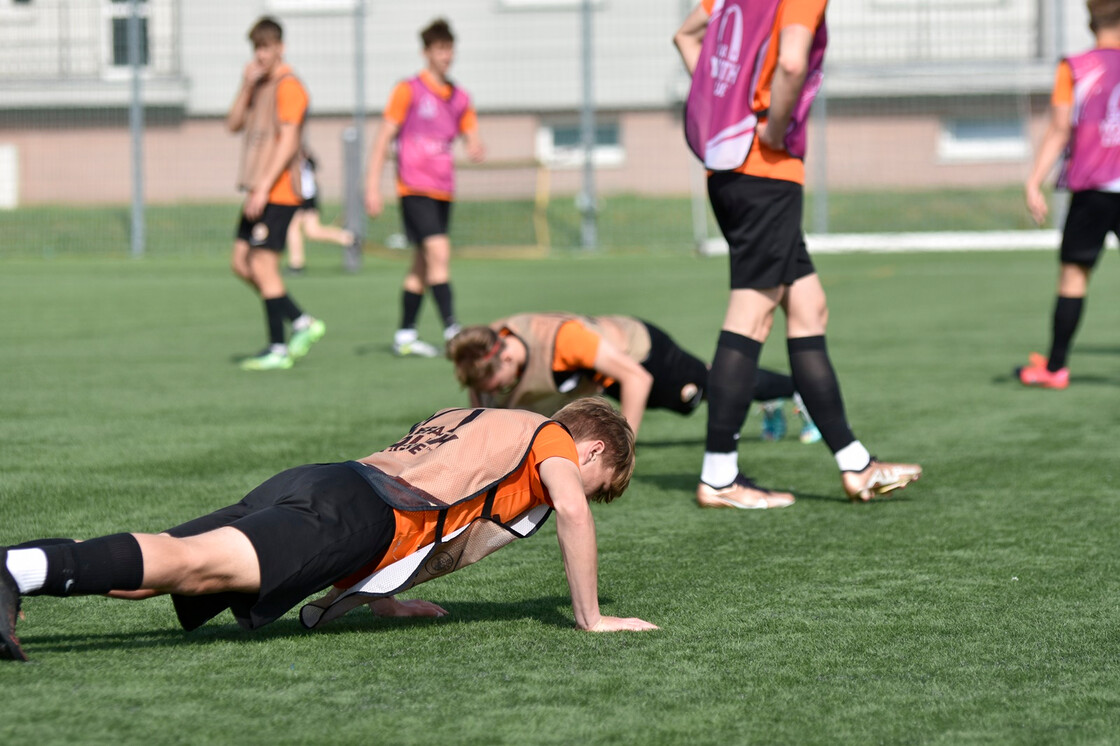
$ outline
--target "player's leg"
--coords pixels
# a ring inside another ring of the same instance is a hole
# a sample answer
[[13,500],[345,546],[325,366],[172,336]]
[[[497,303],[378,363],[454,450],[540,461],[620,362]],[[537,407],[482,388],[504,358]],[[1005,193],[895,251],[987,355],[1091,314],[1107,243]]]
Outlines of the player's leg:
[[903,487],[920,476],[922,468],[915,464],[887,463],[874,460],[852,431],[847,420],[839,383],[828,353],[825,333],[828,319],[827,301],[817,273],[813,272],[800,278],[791,285],[783,304],[787,317],[787,344],[793,380],[804,404],[834,457],[841,472],[843,487],[851,499],[867,500]]
[[354,234],[349,230],[335,226],[321,224],[320,212],[316,209],[301,210],[303,230],[309,240],[335,243],[341,246],[349,246],[354,240]]
[[705,363],[679,346],[666,332],[651,323],[642,321],[650,338],[649,353],[641,364],[653,376],[653,383],[647,402],[647,408],[664,408],[686,415],[692,413],[706,396],[708,376],[708,369]]
[[287,270],[291,273],[296,274],[304,272],[306,260],[304,245],[304,237],[305,231],[310,239],[310,230],[305,229],[310,219],[310,212],[301,209],[296,211],[290,223],[286,238],[287,254]]
[[1060,266],[1057,294],[1051,315],[1051,343],[1049,355],[1045,357],[1037,353],[1031,353],[1028,364],[1016,370],[1017,378],[1025,385],[1064,390],[1069,384],[1068,356],[1074,336],[1084,311],[1090,276],[1103,248],[1105,238],[1117,221],[1117,195],[1091,191],[1075,192],[1071,200],[1064,228],[1060,254]]
[[426,284],[430,289],[437,306],[444,328],[444,342],[449,341],[461,328],[455,317],[450,274],[451,247],[449,233],[452,204],[449,200],[429,200],[431,220],[423,240],[423,250],[426,258],[427,268]]
[[[793,504],[793,495],[758,488],[739,469],[738,439],[753,399],[761,347],[771,331],[774,313],[785,293],[788,256],[800,228],[791,229],[792,220],[799,219],[799,193],[795,184],[729,173],[714,173],[707,183],[713,212],[729,245],[731,294],[708,378],[708,414],[705,451],[696,500],[703,507],[770,508]],[[797,206],[797,218],[789,214]]]
[[232,247],[230,261],[231,271],[238,277],[251,287],[256,287],[252,274],[248,259],[250,249],[247,233],[245,239],[239,235],[235,240]]
[[409,195],[401,198],[400,203],[402,219],[409,242],[414,248],[412,262],[402,284],[400,325],[394,334],[393,351],[400,356],[436,357],[440,353],[434,346],[419,339],[417,325],[428,275],[427,255],[424,249],[425,238],[438,232],[433,226],[435,215],[431,199],[423,196]]

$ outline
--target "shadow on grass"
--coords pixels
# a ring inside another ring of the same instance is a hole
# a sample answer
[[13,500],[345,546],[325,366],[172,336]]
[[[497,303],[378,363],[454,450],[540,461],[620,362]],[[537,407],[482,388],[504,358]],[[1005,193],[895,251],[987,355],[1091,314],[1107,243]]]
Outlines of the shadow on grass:
[[[1070,374],[1070,384],[1097,386],[1116,386],[1120,385],[1120,378],[1111,376]],[[1015,384],[1025,388],[1031,388],[1033,387],[1023,386],[1013,371],[1006,375],[997,375],[992,377],[991,383],[996,385],[1009,384]]]
[[[316,636],[395,629],[421,628],[438,624],[476,622],[535,620],[550,626],[567,629],[573,628],[572,617],[565,612],[571,608],[571,599],[565,596],[548,596],[514,602],[439,602],[450,614],[442,618],[375,618],[367,612],[357,609],[317,630],[307,630],[294,616],[286,617],[258,630],[243,630],[234,623],[220,623],[229,618],[224,616],[189,633],[173,625],[166,628],[126,631],[108,634],[73,634],[35,635],[22,640],[29,653],[115,650],[123,648],[129,650],[230,641],[256,642],[306,635]],[[612,599],[600,596],[601,604],[610,604]]]
[[1087,344],[1085,345],[1077,345],[1074,350],[1074,354],[1099,355],[1105,355],[1120,356],[1120,346]]

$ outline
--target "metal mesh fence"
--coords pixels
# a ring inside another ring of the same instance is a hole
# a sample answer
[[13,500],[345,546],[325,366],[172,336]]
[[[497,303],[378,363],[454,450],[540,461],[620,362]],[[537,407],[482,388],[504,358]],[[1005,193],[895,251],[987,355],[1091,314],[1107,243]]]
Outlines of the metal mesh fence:
[[[438,15],[448,18],[457,36],[453,79],[473,96],[487,153],[484,163],[469,164],[461,151],[451,240],[457,245],[540,252],[581,246],[587,151],[580,142],[585,64],[590,64],[596,140],[591,155],[599,246],[606,249],[691,250],[699,238],[715,233],[703,201],[703,177],[684,146],[680,118],[688,81],[670,39],[692,4],[683,0],[477,0],[377,3],[355,0],[261,0],[235,3],[197,0],[0,0],[0,252],[7,256],[127,252],[132,231],[130,202],[136,183],[128,112],[134,84],[127,41],[130,15],[137,12],[143,127],[139,137],[146,252],[153,254],[226,253],[241,200],[233,186],[240,140],[226,131],[223,120],[251,51],[245,34],[259,15],[274,15],[285,27],[286,56],[311,93],[311,114],[305,137],[317,157],[324,220],[344,222],[346,169],[364,169],[361,157],[347,165],[343,138],[358,125],[367,150],[393,85],[422,68],[418,30]],[[1060,55],[1090,44],[1083,4],[1058,0],[849,0],[829,7],[830,43],[824,90],[809,130],[807,230],[818,232],[1028,228],[1019,192],[1045,119],[1054,65]],[[393,198],[393,168],[381,180],[390,210],[366,227],[367,251],[399,247],[403,241]],[[580,23],[584,7],[592,14],[590,39]]]

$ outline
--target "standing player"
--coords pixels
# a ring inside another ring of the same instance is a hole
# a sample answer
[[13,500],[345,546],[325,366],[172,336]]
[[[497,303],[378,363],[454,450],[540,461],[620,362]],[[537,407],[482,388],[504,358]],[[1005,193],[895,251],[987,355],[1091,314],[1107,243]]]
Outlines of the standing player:
[[302,201],[290,224],[287,237],[288,263],[288,272],[292,274],[301,274],[305,268],[306,262],[304,247],[304,236],[309,240],[331,242],[347,248],[352,255],[360,251],[355,234],[349,230],[332,225],[322,225],[321,220],[318,199],[319,190],[317,181],[315,160],[305,149],[301,167],[300,194]]
[[761,488],[739,472],[737,443],[754,391],[761,348],[771,329],[775,310],[780,306],[786,316],[790,364],[794,383],[839,467],[843,488],[851,499],[866,501],[904,486],[921,475],[919,465],[878,462],[854,436],[847,421],[839,386],[827,352],[825,330],[828,311],[824,292],[807,251],[801,230],[804,166],[805,126],[809,107],[819,85],[827,33],[825,23],[826,0],[703,0],[689,15],[673,39],[693,79],[686,112],[686,134],[690,146],[712,172],[707,182],[713,210],[730,248],[731,294],[708,381],[708,418],[706,446],[697,498],[702,507],[765,508],[792,505],[793,495]]
[[1036,222],[1042,225],[1049,209],[1040,187],[1063,151],[1067,156],[1057,185],[1072,192],[1060,250],[1060,269],[1056,302],[1053,310],[1051,347],[1048,358],[1033,352],[1028,365],[1015,371],[1022,384],[1061,390],[1069,385],[1068,353],[1084,308],[1090,277],[1109,232],[1120,235],[1120,109],[1116,103],[1120,87],[1120,0],[1089,0],[1090,28],[1097,38],[1095,48],[1060,62],[1051,99],[1050,122],[1025,186],[1027,206]]
[[182,627],[193,630],[228,607],[243,628],[254,629],[277,619],[309,595],[335,583],[335,591],[300,612],[305,626],[315,627],[365,602],[379,616],[445,616],[445,609],[421,600],[397,601],[393,594],[474,562],[519,537],[531,536],[553,511],[577,627],[592,631],[651,630],[657,627],[639,619],[601,616],[597,588],[597,543],[589,501],[611,502],[627,489],[634,465],[634,436],[624,419],[604,401],[588,398],[569,405],[550,419],[529,412],[474,409],[446,409],[417,424],[396,444],[357,461],[294,467],[266,481],[238,503],[159,534],[121,533],[77,543],[66,539],[46,539],[0,549],[0,658],[27,659],[14,632],[22,595],[69,596],[103,594],[137,601],[170,592]]
[[438,356],[437,348],[419,339],[416,326],[425,288],[430,289],[443,321],[445,342],[459,330],[454,313],[449,265],[451,247],[448,234],[454,187],[453,141],[462,133],[469,158],[476,163],[484,158],[484,149],[477,132],[477,117],[466,92],[456,86],[446,77],[454,56],[454,37],[446,20],[437,19],[420,33],[427,67],[416,76],[398,84],[392,93],[370,156],[366,186],[367,212],[376,218],[384,210],[379,181],[391,144],[395,139],[397,155],[397,188],[405,231],[416,252],[403,284],[401,323],[394,336],[393,348],[396,355]]
[[[261,353],[242,362],[241,367],[247,370],[289,369],[295,359],[307,354],[311,345],[325,334],[325,324],[302,311],[287,293],[280,270],[280,255],[284,250],[290,222],[303,198],[299,195],[301,134],[308,106],[308,93],[283,60],[282,28],[273,18],[263,17],[248,32],[255,54],[243,71],[242,85],[227,116],[227,125],[232,132],[245,132],[238,186],[247,193],[233,247],[231,263],[234,273],[247,282],[263,299],[270,345]],[[292,324],[291,340],[285,345],[285,320]]]
[[[582,395],[605,393],[621,402],[622,412],[637,435],[645,408],[660,408],[691,415],[706,395],[708,372],[706,364],[680,347],[668,334],[651,323],[632,317],[615,315],[592,317],[557,312],[517,314],[485,326],[466,327],[448,343],[447,356],[454,363],[456,378],[469,389],[473,406],[528,409],[547,416]],[[756,393],[769,426],[763,430],[763,438],[773,440],[784,436],[785,422],[780,400],[797,396],[790,377],[760,368]],[[801,438],[809,443],[817,429],[807,420]]]

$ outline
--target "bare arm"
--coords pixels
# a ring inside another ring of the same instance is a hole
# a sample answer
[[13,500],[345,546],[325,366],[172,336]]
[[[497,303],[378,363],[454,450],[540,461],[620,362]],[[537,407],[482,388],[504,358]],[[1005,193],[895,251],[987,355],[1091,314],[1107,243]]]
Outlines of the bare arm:
[[800,97],[807,74],[809,57],[815,32],[807,27],[800,25],[791,25],[782,29],[779,38],[778,59],[771,87],[771,99],[767,120],[758,127],[758,135],[762,143],[773,150],[785,150],[785,134],[795,107]]
[[599,609],[597,585],[597,550],[595,528],[589,505],[583,489],[579,468],[569,460],[561,458],[549,458],[539,465],[540,476],[552,499],[557,518],[557,533],[572,599],[573,609],[577,625],[581,630],[597,631],[644,630],[657,628],[653,625],[636,618],[627,619],[602,616]]
[[464,133],[464,138],[467,154],[470,160],[475,163],[481,163],[485,157],[485,149],[477,129],[475,129]]
[[227,115],[226,124],[228,129],[232,132],[239,132],[244,127],[248,110],[254,90],[257,85],[264,76],[265,70],[254,60],[246,65],[238,93]]
[[693,73],[698,62],[704,37],[710,17],[699,2],[686,18],[673,37],[673,41],[689,74]]
[[1069,105],[1059,106],[1051,106],[1050,118],[1047,130],[1039,147],[1029,176],[1025,184],[1025,189],[1027,206],[1037,224],[1042,225],[1047,217],[1048,209],[1046,199],[1041,190],[1042,185],[1069,142],[1072,129],[1071,118],[1072,109]]
[[601,339],[595,361],[595,368],[597,372],[614,379],[620,384],[620,410],[637,436],[653,382],[653,376],[642,366],[624,354],[606,339]]
[[280,125],[277,146],[259,181],[254,185],[245,203],[244,214],[252,221],[261,215],[267,202],[272,186],[286,169],[300,147],[300,127],[297,123],[282,122]]
[[381,175],[388,153],[390,144],[399,132],[400,125],[384,117],[372,149],[367,169],[366,181],[366,208],[369,215],[376,217],[383,211],[383,201],[381,193]]

